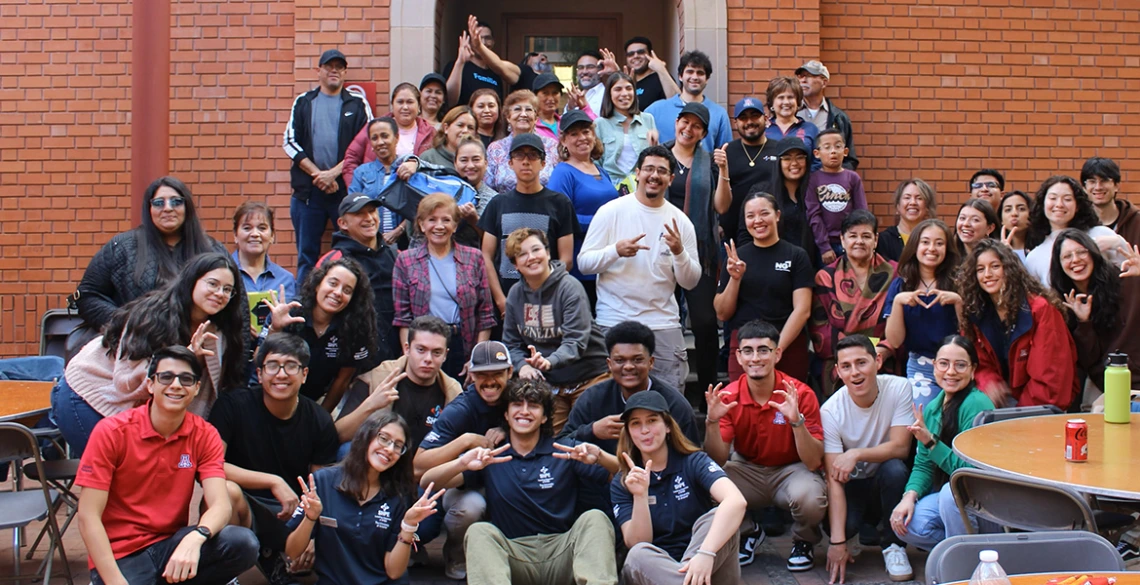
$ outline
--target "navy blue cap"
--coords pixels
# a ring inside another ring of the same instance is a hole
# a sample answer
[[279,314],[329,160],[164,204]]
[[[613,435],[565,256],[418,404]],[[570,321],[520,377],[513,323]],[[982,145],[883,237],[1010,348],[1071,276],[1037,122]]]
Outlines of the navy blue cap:
[[343,53],[336,49],[329,49],[322,53],[319,62],[319,66],[322,66],[332,60],[339,59],[345,62],[347,68],[347,59]]
[[446,79],[440,74],[434,72],[430,72],[423,77],[419,86],[421,90],[430,83],[435,82],[442,85],[446,92]]
[[745,97],[737,102],[734,107],[733,116],[734,118],[738,118],[745,112],[751,110],[755,110],[763,114],[763,104],[759,99],[752,97]]
[[545,160],[546,153],[544,144],[538,135],[532,132],[513,136],[509,153],[512,154],[517,150],[524,147],[529,147],[533,148],[539,152],[542,159]]
[[561,117],[559,121],[559,132],[562,133],[566,132],[573,124],[582,123],[592,124],[592,122],[587,114],[580,110],[570,110]]
[[795,150],[799,150],[810,155],[810,153],[804,141],[797,137],[787,137],[780,140],[777,144],[777,155],[782,156],[787,153]]
[[564,86],[559,78],[554,73],[542,73],[536,77],[532,85],[532,90],[536,93],[540,90],[550,85],[558,85],[560,89],[564,89]]
[[696,116],[702,123],[706,130],[709,128],[710,120],[710,116],[708,108],[704,104],[697,102],[688,102],[683,107],[678,115],[678,118],[686,114],[690,114]]
[[623,421],[627,420],[632,411],[636,409],[645,409],[653,412],[664,413],[670,412],[669,407],[664,397],[656,391],[650,390],[645,390],[634,393],[632,397],[626,402],[621,418]]
[[359,193],[345,196],[340,203],[338,207],[338,215],[344,215],[350,213],[355,213],[360,211],[369,205],[373,205],[380,206],[380,202],[377,200],[364,194]]

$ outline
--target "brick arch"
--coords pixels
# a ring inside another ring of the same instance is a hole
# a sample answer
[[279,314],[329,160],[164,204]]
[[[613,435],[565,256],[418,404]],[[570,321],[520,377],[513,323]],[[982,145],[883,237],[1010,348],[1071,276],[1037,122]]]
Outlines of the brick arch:
[[[422,47],[437,47],[436,28],[444,1],[430,0],[390,0],[390,37],[391,41],[390,80],[416,80],[426,71],[437,70],[436,50],[423,52]],[[727,0],[666,0],[666,2],[676,2],[678,55],[684,50],[699,47],[710,55],[720,74],[714,75],[708,94],[716,101],[724,103],[728,98]]]

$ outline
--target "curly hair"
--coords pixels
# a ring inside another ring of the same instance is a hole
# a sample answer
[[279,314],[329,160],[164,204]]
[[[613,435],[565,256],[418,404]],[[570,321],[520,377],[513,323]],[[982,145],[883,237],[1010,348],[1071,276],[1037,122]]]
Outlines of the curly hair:
[[[1120,281],[1111,264],[1106,260],[1093,239],[1081,230],[1069,228],[1059,233],[1053,245],[1050,268],[1050,280],[1052,289],[1061,297],[1077,288],[1075,284],[1061,266],[1061,250],[1064,242],[1070,240],[1074,241],[1086,250],[1092,263],[1092,268],[1088,283],[1088,291],[1092,298],[1093,310],[1090,317],[1091,324],[1098,335],[1107,337],[1119,324],[1119,311],[1121,299]],[[1066,306],[1064,312],[1070,329],[1076,328],[1076,318]]]
[[216,252],[199,255],[190,260],[171,282],[117,309],[104,327],[102,344],[108,357],[119,355],[131,360],[149,359],[156,350],[173,345],[188,345],[194,332],[191,329],[191,311],[194,305],[193,292],[199,280],[207,273],[217,269],[227,269],[234,279],[233,295],[219,312],[209,317],[224,345],[221,376],[222,390],[241,387],[245,379],[244,375],[247,359],[246,342],[249,335],[249,320],[248,301],[239,269],[230,256]]
[[1031,250],[1044,242],[1053,230],[1048,219],[1045,215],[1045,200],[1048,190],[1055,185],[1061,183],[1068,185],[1072,191],[1076,205],[1075,215],[1065,227],[1086,231],[1102,224],[1090,198],[1082,185],[1073,177],[1065,175],[1054,175],[1043,182],[1036,193],[1029,216],[1029,225],[1026,237],[1026,250]]
[[[980,240],[973,250],[964,259],[957,278],[957,290],[963,301],[963,312],[971,322],[976,323],[990,309],[1006,309],[1003,325],[1008,328],[1016,324],[1020,307],[1034,296],[1044,297],[1060,311],[1062,306],[1056,294],[1051,290],[1044,287],[1035,277],[1028,272],[1023,263],[1013,250],[1003,243],[988,238]],[[987,292],[983,291],[978,281],[976,267],[982,254],[989,252],[995,254],[1003,267],[1004,276],[997,307]]]
[[541,404],[546,421],[541,426],[540,431],[542,436],[553,436],[553,394],[549,383],[542,379],[529,379],[515,378],[509,381],[504,393],[506,398],[505,403],[507,405],[525,401],[532,404]]
[[949,226],[939,219],[928,219],[919,223],[913,230],[900,256],[897,270],[898,276],[902,278],[903,285],[902,290],[907,292],[916,290],[921,280],[921,271],[917,251],[922,235],[928,228],[936,228],[941,230],[945,239],[945,255],[943,260],[935,270],[936,285],[939,289],[949,291],[955,290],[955,277],[960,261],[958,248],[954,244],[954,232]]
[[333,268],[342,267],[354,275],[357,281],[351,298],[345,308],[332,317],[341,336],[341,347],[356,349],[364,346],[372,356],[379,355],[377,321],[373,292],[367,275],[361,265],[351,257],[343,256],[334,260],[328,260],[320,264],[308,274],[300,292],[301,312],[307,323],[311,323],[313,310],[317,303],[316,296],[319,285]]
[[[397,424],[402,430],[406,447],[410,448],[411,435],[409,425],[402,417],[389,409],[384,409],[373,413],[363,422],[354,435],[347,454],[340,464],[343,469],[342,479],[336,489],[359,500],[364,498],[368,489],[368,475],[375,473],[368,460],[371,443],[378,435],[381,429],[391,424]],[[386,470],[379,473],[379,489],[387,496],[413,497],[416,493],[413,470],[413,454],[405,453],[400,455],[394,464]]]

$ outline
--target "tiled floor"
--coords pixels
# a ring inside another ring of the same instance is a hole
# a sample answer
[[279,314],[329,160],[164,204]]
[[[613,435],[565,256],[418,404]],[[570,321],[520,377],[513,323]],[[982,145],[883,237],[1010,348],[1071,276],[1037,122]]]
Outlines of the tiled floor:
[[[792,574],[785,569],[786,558],[791,546],[790,536],[786,535],[776,538],[769,538],[758,548],[755,562],[741,571],[745,585],[821,585],[829,582],[825,568],[826,545],[816,548],[816,568],[809,572]],[[890,583],[884,569],[882,558],[878,548],[869,548],[861,553],[853,564],[848,566],[846,582],[859,584]],[[76,585],[87,585],[90,581],[86,563],[86,552],[79,534],[78,525],[73,523],[64,536],[65,549]],[[442,562],[438,541],[427,546],[433,562],[429,567],[411,569],[411,583],[429,585],[453,585],[459,582],[445,578],[442,571]],[[0,534],[0,575],[14,575],[13,567],[11,530]],[[915,574],[921,583],[926,554],[910,549],[910,556]],[[22,574],[28,574],[34,571],[43,558],[45,548],[42,544],[33,560],[22,562]],[[240,578],[242,585],[265,585],[265,579],[254,568]],[[56,585],[65,583],[58,561],[51,583]],[[43,523],[35,523],[28,531],[29,539],[34,538]],[[0,484],[0,490],[10,489],[10,482]],[[313,579],[305,579],[304,582],[311,583]],[[21,553],[26,554],[26,546]]]

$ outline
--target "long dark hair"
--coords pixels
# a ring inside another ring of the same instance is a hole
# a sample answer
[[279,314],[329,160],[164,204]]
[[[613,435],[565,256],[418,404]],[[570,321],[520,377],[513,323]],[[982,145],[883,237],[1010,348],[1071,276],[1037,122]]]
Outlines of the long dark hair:
[[1033,296],[1042,296],[1059,310],[1063,307],[1054,291],[1044,287],[1035,277],[1028,272],[1020,258],[1007,245],[992,239],[986,238],[979,241],[975,248],[964,259],[957,277],[957,290],[963,301],[963,311],[970,321],[976,323],[992,308],[996,309],[990,295],[983,290],[979,284],[976,269],[978,259],[984,252],[993,252],[1002,264],[1004,273],[1004,280],[1000,294],[999,305],[1006,310],[1006,316],[1002,324],[1007,329],[1016,324],[1020,308]]
[[[390,410],[382,410],[373,413],[363,422],[354,435],[345,459],[340,463],[343,469],[342,479],[336,489],[358,500],[364,499],[369,486],[368,477],[373,471],[368,461],[370,445],[381,429],[390,424],[396,423],[403,431],[405,444],[410,446],[411,433],[407,422],[399,415]],[[379,474],[379,490],[387,497],[399,496],[409,497],[414,494],[413,453],[401,454],[393,465]]]
[[[611,94],[612,87],[619,81],[623,79],[630,82],[633,86],[636,93],[636,83],[631,76],[621,71],[611,74],[604,82],[604,92],[599,114],[601,118],[609,118],[613,116],[616,110],[614,106]],[[640,113],[640,108],[636,94],[633,101],[628,111],[630,117]]]
[[1025,242],[1026,250],[1030,250],[1041,244],[1052,232],[1052,228],[1045,214],[1045,199],[1048,189],[1059,183],[1063,183],[1069,186],[1073,193],[1076,206],[1074,216],[1066,227],[1086,231],[1101,224],[1090,198],[1082,185],[1073,177],[1065,175],[1054,175],[1043,182],[1036,193],[1030,212],[1028,229]]
[[[941,428],[937,433],[940,441],[948,446],[952,445],[954,437],[960,432],[969,428],[962,429],[959,420],[959,411],[962,404],[969,394],[974,391],[976,387],[971,379],[970,384],[965,388],[949,396],[944,403],[936,406],[941,407]],[[956,345],[967,352],[971,365],[976,368],[979,363],[978,355],[974,345],[968,338],[955,334],[943,339],[940,348],[949,345]],[[948,479],[948,474],[936,465],[935,481],[934,485],[940,485]]]
[[209,317],[224,345],[221,379],[222,387],[216,391],[242,386],[247,358],[246,343],[249,333],[248,301],[239,269],[230,256],[213,252],[193,257],[169,283],[117,309],[103,329],[103,345],[112,359],[119,353],[129,360],[148,359],[156,350],[172,345],[188,345],[194,332],[191,329],[192,294],[197,283],[208,271],[224,268],[229,270],[234,280],[234,295],[218,313]]
[[[174,277],[178,270],[192,258],[200,254],[216,251],[213,244],[200,223],[189,187],[173,176],[163,176],[152,182],[146,189],[144,196],[141,225],[136,228],[138,243],[134,278],[137,283],[141,282],[150,261],[154,256],[157,271],[156,289]],[[180,243],[173,249],[167,245],[162,234],[154,223],[150,211],[151,202],[159,189],[164,186],[173,189],[184,202],[184,220],[180,229],[181,235]]]
[[955,284],[954,279],[960,259],[958,249],[954,244],[956,240],[954,232],[949,226],[939,219],[928,219],[917,224],[911,233],[905,246],[900,256],[897,272],[903,281],[903,291],[912,291],[916,290],[921,280],[920,262],[917,257],[917,249],[924,231],[933,227],[941,230],[946,240],[945,256],[942,262],[935,270],[936,286],[941,290],[948,291],[955,291]]
[[316,296],[319,285],[334,267],[343,267],[358,279],[351,298],[344,309],[332,317],[332,321],[336,323],[342,346],[353,352],[364,346],[373,357],[379,354],[376,310],[374,304],[374,295],[367,275],[359,263],[350,257],[343,256],[334,260],[329,260],[320,264],[308,274],[302,286],[300,295],[301,311],[307,323],[311,324],[313,309],[316,305]]
[[[1061,266],[1061,250],[1063,242],[1071,239],[1088,251],[1092,267],[1088,285],[1088,291],[1092,298],[1092,310],[1090,320],[1095,331],[1101,336],[1107,336],[1119,326],[1120,288],[1119,276],[1115,274],[1111,264],[1105,259],[1094,240],[1083,231],[1072,228],[1067,228],[1059,233],[1053,245],[1050,269],[1050,280],[1052,289],[1062,297],[1077,287]],[[1064,313],[1070,329],[1076,328],[1076,318],[1066,306]]]

